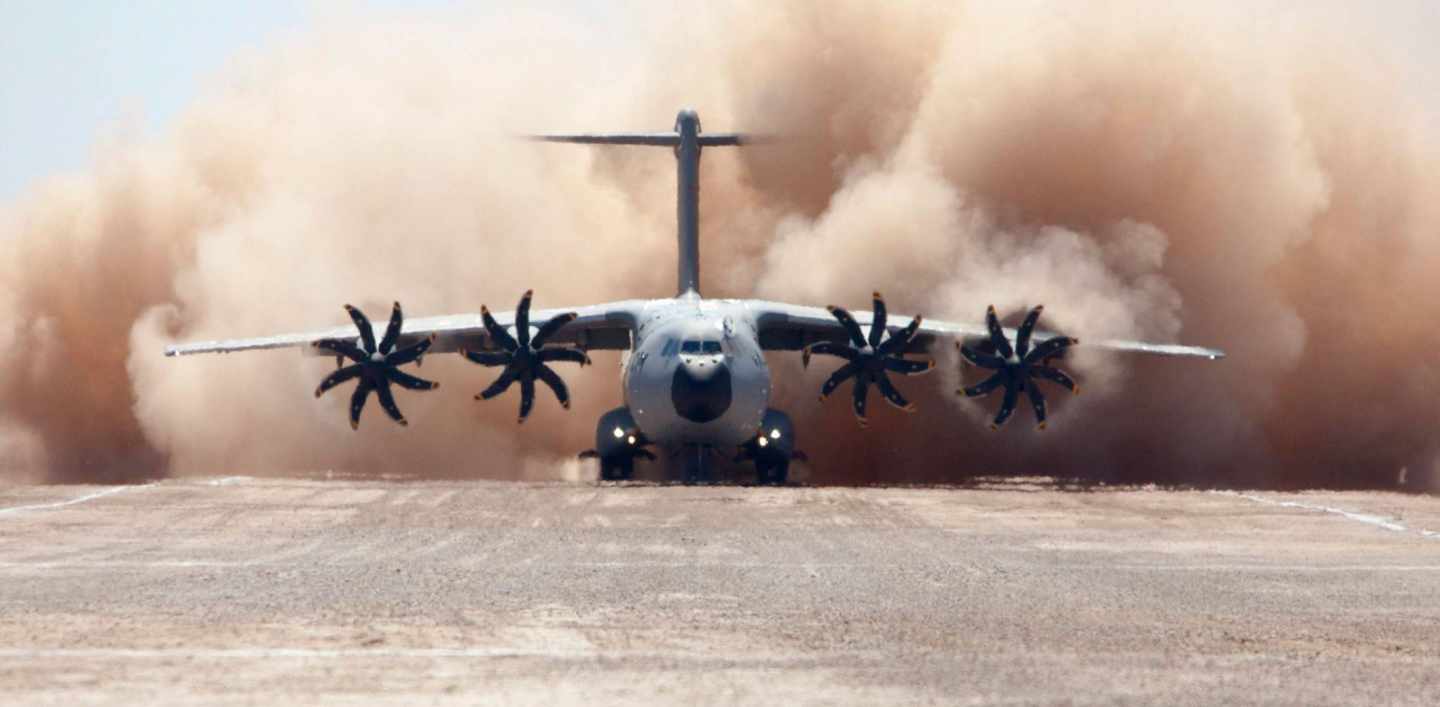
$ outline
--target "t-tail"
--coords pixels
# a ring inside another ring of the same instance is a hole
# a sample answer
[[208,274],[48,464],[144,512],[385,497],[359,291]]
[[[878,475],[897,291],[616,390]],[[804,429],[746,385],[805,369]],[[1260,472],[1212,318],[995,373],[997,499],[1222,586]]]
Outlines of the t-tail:
[[735,133],[718,133],[702,135],[700,121],[695,111],[686,109],[677,114],[674,132],[645,133],[577,134],[543,135],[533,137],[540,141],[593,144],[668,146],[673,148],[677,163],[678,292],[680,296],[699,296],[700,290],[698,222],[699,214],[699,164],[702,148],[713,146],[738,146],[749,141],[749,137]]

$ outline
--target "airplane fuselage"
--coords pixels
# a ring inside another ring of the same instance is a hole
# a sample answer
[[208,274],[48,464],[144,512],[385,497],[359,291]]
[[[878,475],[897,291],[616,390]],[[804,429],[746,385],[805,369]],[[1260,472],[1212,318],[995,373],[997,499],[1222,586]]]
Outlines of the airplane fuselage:
[[649,302],[635,328],[633,348],[624,361],[622,386],[625,402],[639,428],[651,440],[663,446],[698,445],[731,448],[753,438],[765,418],[771,387],[769,372],[759,341],[753,316],[741,301],[705,300],[694,294]]

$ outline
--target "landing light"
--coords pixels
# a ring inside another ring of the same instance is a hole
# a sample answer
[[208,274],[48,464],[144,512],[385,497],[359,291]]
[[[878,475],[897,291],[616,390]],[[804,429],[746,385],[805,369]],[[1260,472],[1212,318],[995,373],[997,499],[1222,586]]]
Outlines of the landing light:
[[630,445],[634,445],[636,443],[637,439],[634,435],[632,435],[628,437],[628,442]]
[[777,428],[771,431],[770,437],[777,440],[781,438],[781,431]]
[[625,437],[625,432],[621,427],[617,426],[613,431],[613,436],[618,439]]
[[757,439],[758,447],[764,447],[768,446],[769,441],[766,437],[762,436]]

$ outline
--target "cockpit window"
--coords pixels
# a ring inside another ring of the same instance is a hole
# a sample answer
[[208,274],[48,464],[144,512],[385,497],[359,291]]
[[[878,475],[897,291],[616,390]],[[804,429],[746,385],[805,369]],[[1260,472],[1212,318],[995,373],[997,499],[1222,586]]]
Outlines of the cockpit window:
[[721,343],[717,340],[707,340],[703,341],[695,340],[687,340],[681,346],[681,352],[687,354],[696,354],[717,355],[722,353]]

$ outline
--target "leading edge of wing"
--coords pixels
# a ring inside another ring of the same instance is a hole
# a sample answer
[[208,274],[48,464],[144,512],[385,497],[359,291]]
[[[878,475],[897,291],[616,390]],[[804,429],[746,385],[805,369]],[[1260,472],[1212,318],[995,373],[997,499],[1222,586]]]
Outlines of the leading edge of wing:
[[[844,334],[836,320],[826,309],[759,300],[749,300],[746,305],[755,313],[760,329],[792,327],[798,330],[834,329],[834,338],[843,338]],[[1215,348],[1124,340],[1091,341],[1080,335],[1081,344],[1084,348],[1130,353],[1218,360],[1226,357],[1225,352]],[[942,336],[962,340],[988,339],[988,330],[983,326],[924,319],[917,336],[937,338]],[[887,330],[892,334],[909,323],[913,315],[891,312],[888,317]],[[867,330],[872,320],[873,312],[861,310],[849,310],[861,328]],[[1052,332],[1037,331],[1033,338],[1038,341],[1055,336]],[[1012,341],[1016,338],[1016,329],[1006,327],[1005,334]]]
[[[225,353],[306,346],[325,339],[356,339],[359,335],[353,324],[309,331],[251,338],[189,342],[165,347],[164,354],[168,357],[212,353]],[[420,318],[406,319],[402,329],[402,339],[417,339],[433,335],[440,338],[432,352],[439,353],[458,350],[456,346],[440,344],[458,341],[468,337],[485,337],[482,317],[477,312]],[[565,312],[577,312],[577,319],[560,332],[605,326],[632,327],[644,305],[644,301],[623,301],[582,307],[531,310],[532,327]],[[514,324],[514,311],[492,313],[500,325],[509,328]],[[383,331],[386,318],[372,319],[377,336]]]

